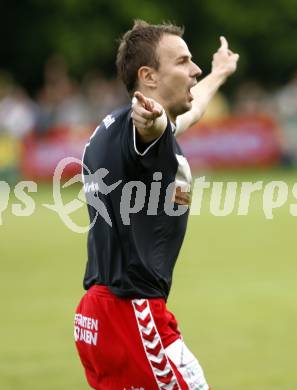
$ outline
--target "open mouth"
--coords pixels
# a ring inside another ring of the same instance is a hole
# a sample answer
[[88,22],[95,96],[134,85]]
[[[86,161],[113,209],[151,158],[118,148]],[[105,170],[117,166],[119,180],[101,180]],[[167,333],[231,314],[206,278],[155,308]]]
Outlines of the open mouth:
[[188,89],[188,94],[190,98],[190,100],[193,100],[194,98],[191,92],[191,90],[197,83],[196,81],[195,83],[190,85]]
[[188,95],[191,101],[194,99],[194,98],[191,92],[192,86],[188,88]]

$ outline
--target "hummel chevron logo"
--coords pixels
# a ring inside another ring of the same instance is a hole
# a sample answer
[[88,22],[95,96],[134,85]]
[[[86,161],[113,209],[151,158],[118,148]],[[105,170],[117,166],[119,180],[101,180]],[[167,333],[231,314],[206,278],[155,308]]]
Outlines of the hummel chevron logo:
[[173,375],[172,371],[170,371],[167,375],[163,376],[165,375],[159,376],[157,375],[158,380],[162,382],[163,383],[167,384],[171,383]]
[[142,312],[147,306],[148,305],[147,301],[145,301],[141,304],[134,303],[136,304],[134,304],[135,308],[138,312]]
[[157,345],[160,341],[159,337],[156,337],[152,340],[154,341],[149,342],[149,341],[146,342],[146,346],[147,350],[153,350],[155,349]]
[[108,128],[111,124],[115,122],[115,118],[111,115],[107,115],[103,120],[104,126],[105,124],[106,129],[108,129]]
[[132,301],[134,302],[134,303],[141,306],[142,304],[146,302],[147,304],[147,300],[145,299],[136,299]]
[[158,388],[164,390],[179,390],[180,388],[171,366],[168,360],[158,332],[155,325],[148,301],[143,299],[133,300],[133,306],[144,348],[146,355],[150,363],[156,379],[157,380]]
[[155,347],[153,348],[146,347],[146,352],[151,355],[158,356],[162,348],[161,344],[157,338],[157,343]]
[[153,327],[149,333],[147,333],[143,331],[141,332],[144,339],[150,342],[152,342],[154,340],[156,333],[156,331]]
[[144,327],[146,327],[149,323],[151,320],[150,314],[147,314],[147,315],[144,319],[140,318],[137,315],[139,322],[139,324]]
[[146,316],[150,316],[150,311],[148,307],[144,307],[142,312],[140,311],[136,311],[137,318],[141,320],[144,320],[148,317]]
[[166,365],[164,369],[161,369],[155,368],[155,373],[159,380],[160,380],[160,377],[165,378],[164,383],[168,383],[165,381],[169,379],[167,378],[171,378],[173,377],[173,373],[170,365],[166,362]]
[[[154,355],[147,353],[147,354],[151,363],[153,363],[160,364],[165,356],[165,354],[163,350],[161,351],[160,351],[158,355]],[[147,352],[147,350],[145,351]]]
[[153,361],[154,360],[151,360],[151,364],[157,369],[161,371],[165,371],[164,370],[167,364],[167,359],[165,355],[164,354],[162,361],[158,363]]
[[160,385],[159,383],[160,389],[165,390],[179,390],[180,388],[176,382],[172,383],[171,383],[164,385],[166,384]]
[[153,324],[151,320],[145,327],[142,327],[141,332],[143,334],[146,336],[152,335],[151,334],[152,330],[155,329]]

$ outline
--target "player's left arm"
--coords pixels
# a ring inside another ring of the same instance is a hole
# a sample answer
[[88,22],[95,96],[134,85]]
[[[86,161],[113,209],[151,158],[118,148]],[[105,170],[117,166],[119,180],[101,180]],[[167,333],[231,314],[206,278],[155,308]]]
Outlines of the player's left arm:
[[228,46],[228,43],[225,37],[220,37],[221,45],[217,51],[213,56],[212,67],[211,73],[200,81],[197,85],[192,88],[191,92],[194,98],[191,110],[177,117],[176,122],[177,128],[176,135],[180,134],[199,121],[206,109],[208,104],[222,84],[226,81],[228,77],[236,71],[239,55],[231,51]]

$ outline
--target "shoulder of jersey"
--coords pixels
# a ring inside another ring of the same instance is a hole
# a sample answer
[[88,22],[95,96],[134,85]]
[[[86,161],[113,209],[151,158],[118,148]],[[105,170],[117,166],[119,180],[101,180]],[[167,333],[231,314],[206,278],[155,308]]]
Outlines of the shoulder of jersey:
[[123,120],[126,118],[131,108],[131,105],[128,105],[115,110],[114,111],[103,118],[103,119],[95,129],[92,134],[87,145],[91,145],[95,143],[96,145],[96,140],[99,140],[104,134],[108,137],[111,132],[118,129],[118,126],[122,127]]
[[121,122],[121,120],[125,118],[129,111],[130,111],[131,107],[129,104],[128,106],[122,107],[113,111],[113,112],[107,115],[98,126],[100,128],[105,128],[105,130],[109,130],[112,128],[116,127],[119,122]]

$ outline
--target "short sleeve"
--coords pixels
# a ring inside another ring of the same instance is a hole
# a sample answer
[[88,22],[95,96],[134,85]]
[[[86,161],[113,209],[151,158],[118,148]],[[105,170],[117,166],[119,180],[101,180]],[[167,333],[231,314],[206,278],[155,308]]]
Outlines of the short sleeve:
[[167,156],[174,154],[173,149],[173,143],[172,141],[173,135],[171,122],[168,119],[167,126],[162,135],[150,143],[141,147],[141,149],[137,143],[137,131],[133,123],[131,116],[131,110],[127,117],[127,121],[124,129],[123,136],[123,143],[122,141],[124,155],[126,155],[128,159],[132,160],[136,164],[143,165],[147,167],[151,165],[155,165],[157,160],[161,160]]

